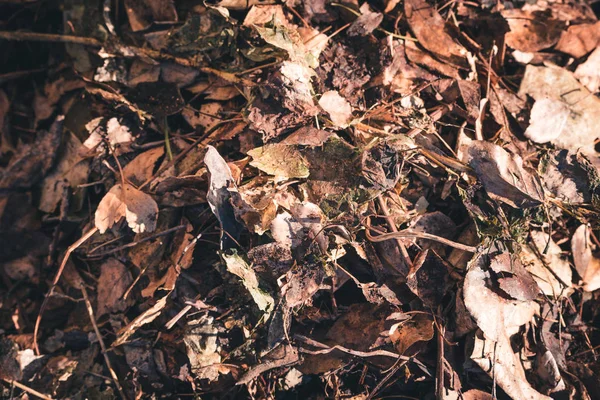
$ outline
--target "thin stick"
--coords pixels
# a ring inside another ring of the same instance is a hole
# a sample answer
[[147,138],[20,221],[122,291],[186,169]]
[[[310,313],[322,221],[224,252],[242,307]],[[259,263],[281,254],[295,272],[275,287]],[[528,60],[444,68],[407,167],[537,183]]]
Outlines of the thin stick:
[[376,236],[372,236],[370,232],[370,224],[367,223],[365,232],[367,239],[373,242],[378,242],[398,238],[416,238],[436,241],[449,246],[465,251],[473,253],[477,253],[477,247],[470,246],[449,240],[442,237],[431,234],[416,231],[409,229],[390,233],[380,234]]
[[5,381],[5,382],[16,387],[28,393],[45,400],[54,400],[49,396],[39,392],[17,381],[13,380],[2,379]]
[[80,246],[98,231],[98,227],[94,227],[86,233],[72,245],[68,248],[57,272],[51,287],[49,291],[46,295],[41,306],[39,313],[36,319],[33,336],[33,344],[36,355],[40,355],[40,353],[37,339],[42,318],[49,299],[53,293],[61,276],[69,258],[72,252],[76,250]]
[[[389,227],[392,232],[398,232],[396,225],[392,217],[390,217],[389,211],[385,202],[380,194],[377,198],[379,206],[386,220]],[[412,261],[404,244],[399,237],[395,239],[395,240],[402,255],[405,263],[409,269],[412,268]]]
[[125,249],[132,247],[144,242],[149,241],[176,231],[186,228],[186,225],[181,225],[159,232],[153,234],[145,238],[129,243],[123,245],[107,251],[97,254],[93,254],[95,250],[99,248],[99,247],[93,250],[88,253],[88,257],[100,257],[113,254]]
[[68,43],[86,45],[96,47],[101,47],[102,43],[95,38],[66,35],[51,34],[19,31],[14,32],[8,31],[0,31],[0,39],[19,41],[51,42],[60,43]]
[[88,296],[87,291],[84,285],[82,285],[81,289],[90,319],[102,351],[103,356],[107,367],[109,371],[113,381],[122,399],[126,400],[127,398],[124,393],[122,389],[117,376],[112,367],[108,356],[106,347],[104,343],[100,332],[95,320],[95,318],[92,306]]

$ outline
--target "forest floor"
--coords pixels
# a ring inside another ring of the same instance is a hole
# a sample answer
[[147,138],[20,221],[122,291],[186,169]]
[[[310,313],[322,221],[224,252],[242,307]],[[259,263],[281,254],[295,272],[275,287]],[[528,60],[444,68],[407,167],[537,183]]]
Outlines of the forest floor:
[[181,1],[163,0],[0,0],[0,398],[21,399],[326,399],[600,399],[600,121],[600,2],[562,1],[303,0],[269,2],[262,0]]

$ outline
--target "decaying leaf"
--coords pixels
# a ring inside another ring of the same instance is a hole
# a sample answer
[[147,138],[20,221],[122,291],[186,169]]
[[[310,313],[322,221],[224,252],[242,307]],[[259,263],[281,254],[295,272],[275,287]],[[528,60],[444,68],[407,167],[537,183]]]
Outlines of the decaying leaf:
[[562,101],[544,98],[535,102],[532,108],[530,116],[530,124],[525,132],[525,136],[538,143],[544,143],[552,141],[559,137],[563,133],[571,112],[567,104]]
[[117,118],[111,118],[106,122],[104,118],[100,117],[90,121],[85,126],[90,135],[82,145],[89,150],[92,150],[99,146],[105,138],[111,147],[122,146],[130,143],[133,141],[133,137],[129,128],[125,125],[121,124]]
[[24,145],[19,149],[19,153],[13,157],[8,165],[0,171],[0,189],[24,189],[29,188],[37,183],[43,178],[53,165],[60,143],[63,130],[64,116],[58,116],[48,131],[43,130],[39,132],[34,143],[28,145]]
[[600,258],[598,258],[592,254],[592,249],[593,245],[590,238],[589,228],[585,225],[581,225],[575,231],[571,240],[571,245],[575,267],[577,272],[581,278],[583,283],[583,289],[590,292],[600,288]]
[[212,382],[217,379],[221,370],[220,365],[222,359],[219,353],[220,347],[218,343],[218,330],[214,323],[214,318],[209,316],[204,316],[199,319],[189,321],[186,328],[186,332],[183,337],[183,341],[185,344],[188,358],[190,362],[193,373],[197,375],[200,379],[207,379]]
[[512,155],[501,147],[485,141],[473,141],[469,149],[469,164],[475,171],[490,196],[513,207],[530,207],[538,205],[543,201],[543,192],[539,182],[533,171],[526,169],[520,156]]
[[222,256],[225,261],[228,271],[237,276],[242,280],[242,283],[250,293],[260,310],[267,314],[267,320],[269,314],[273,311],[275,302],[272,296],[265,290],[261,288],[257,275],[250,265],[235,252],[231,254],[223,254]]
[[123,188],[121,184],[117,184],[105,195],[98,206],[95,215],[95,224],[100,233],[103,233],[123,217],[125,217],[130,228],[137,233],[155,231],[158,214],[158,206],[152,197],[126,183]]
[[82,160],[78,153],[82,143],[72,134],[68,133],[62,156],[53,171],[46,176],[42,184],[39,209],[50,214],[55,211],[57,206],[63,197],[65,188],[70,187],[73,191],[78,185],[83,184],[87,181],[89,172],[89,160]]
[[381,13],[372,11],[369,6],[369,4],[365,2],[360,8],[361,15],[356,19],[348,29],[348,36],[365,36],[373,32],[382,22],[384,17]]
[[396,348],[399,354],[403,355],[413,345],[418,342],[428,341],[432,339],[434,335],[434,322],[430,316],[423,314],[416,314],[404,320],[395,324],[390,328],[389,333],[390,339]]
[[597,182],[597,171],[587,158],[583,154],[565,150],[551,152],[539,167],[540,174],[544,186],[553,196],[568,204],[588,203],[592,202],[593,196],[598,189]]
[[579,80],[590,92],[595,93],[599,92],[600,86],[600,46],[591,53],[585,62],[579,65],[576,69],[574,74]]
[[275,181],[281,181],[294,178],[305,178],[309,176],[309,171],[307,163],[303,156],[295,147],[281,144],[269,144],[262,147],[258,147],[248,152],[253,159],[249,164],[268,174],[275,176]]

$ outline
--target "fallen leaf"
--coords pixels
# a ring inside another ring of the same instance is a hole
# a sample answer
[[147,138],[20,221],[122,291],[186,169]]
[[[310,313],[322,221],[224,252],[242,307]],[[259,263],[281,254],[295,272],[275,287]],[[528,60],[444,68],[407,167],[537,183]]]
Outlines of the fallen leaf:
[[562,134],[569,119],[571,111],[567,105],[562,101],[545,98],[535,102],[532,108],[530,116],[529,125],[524,134],[528,138],[538,143],[546,143],[555,140]]
[[217,379],[220,371],[219,366],[222,360],[219,353],[220,349],[218,342],[218,329],[214,323],[214,318],[210,316],[202,316],[201,318],[188,321],[185,332],[183,336],[183,340],[192,371],[200,379],[206,379],[211,382]]
[[124,311],[132,302],[131,298],[124,300],[123,296],[133,281],[133,279],[127,267],[115,258],[109,258],[100,266],[100,277],[98,278],[96,315],[99,317],[107,313]]
[[160,146],[146,151],[137,156],[123,168],[123,173],[126,179],[135,185],[140,185],[144,183],[152,177],[155,171],[157,162],[164,154],[164,147]]
[[125,343],[140,327],[153,321],[161,315],[162,311],[166,305],[166,302],[171,293],[159,299],[154,305],[143,312],[125,326],[118,331],[116,340],[112,343],[112,347],[116,347]]
[[531,300],[526,301],[512,300],[502,297],[486,284],[491,279],[491,275],[485,264],[489,261],[488,256],[480,254],[474,256],[464,281],[463,290],[464,303],[467,309],[476,322],[478,327],[484,332],[486,338],[497,342],[503,337],[509,337],[516,333],[521,326],[529,322],[539,311],[539,305]]
[[410,347],[419,342],[427,342],[434,338],[434,321],[429,315],[423,314],[414,314],[414,315],[403,321],[393,324],[389,331],[390,340],[391,340],[399,354],[403,356]]
[[573,255],[573,259],[575,266],[577,272],[581,278],[583,283],[583,289],[586,291],[591,292],[600,288],[600,258],[595,257],[592,253],[592,241],[591,243],[589,228],[585,225],[580,225],[574,233],[571,239],[571,247]]
[[344,98],[336,91],[329,91],[324,93],[319,100],[319,106],[328,113],[335,127],[340,128],[345,128],[352,120],[352,108],[348,101]]
[[261,288],[258,278],[256,274],[248,263],[241,258],[236,252],[229,254],[221,254],[226,264],[227,270],[231,273],[239,277],[261,311],[265,312],[267,314],[264,320],[268,320],[269,314],[273,311],[275,302],[272,296],[268,292]]
[[541,176],[544,187],[554,196],[564,202],[570,204],[591,203],[595,194],[598,189],[597,180],[598,173],[596,169],[583,154],[565,150],[560,150],[549,153],[547,158],[541,162],[538,168]]
[[[546,99],[562,102],[568,106],[570,112],[564,127],[556,137],[549,142],[558,147],[574,151],[580,150],[585,154],[595,157],[594,141],[600,136],[597,129],[600,124],[600,100],[581,85],[573,74],[565,69],[557,67],[540,67],[528,65],[522,81],[519,93],[529,95],[534,98],[537,102]],[[529,131],[529,138],[535,142],[546,141],[548,137],[548,133],[537,131]],[[544,134],[539,139],[531,133]],[[546,102],[542,104],[556,106],[556,103]],[[557,135],[554,128],[551,136]],[[542,117],[550,113],[539,113]]]
[[172,0],[125,0],[125,7],[131,28],[134,32],[146,29],[154,23],[177,22],[177,13],[174,4]]
[[562,26],[561,22],[548,17],[547,14],[539,12],[531,12],[516,8],[512,9],[503,9],[501,13],[509,25],[510,31],[505,34],[506,44],[512,48],[524,52],[537,52],[550,47],[557,43],[562,33]]
[[525,371],[522,364],[519,353],[515,353],[507,336],[502,336],[498,341],[494,341],[481,337],[475,334],[473,348],[470,357],[479,367],[495,380],[500,387],[513,399],[544,400],[551,400],[552,398],[544,395],[533,388],[526,378]]
[[472,142],[468,150],[469,164],[475,171],[490,197],[503,202],[515,208],[536,206],[543,202],[543,191],[536,175],[525,168],[521,157],[517,155],[512,155],[501,147],[489,142],[476,140]]
[[[237,222],[231,200],[232,196],[237,193],[237,187],[227,162],[223,159],[215,148],[209,145],[204,158],[204,162],[208,170],[210,178],[209,185],[209,189],[206,197],[213,213],[219,221],[222,229],[221,237],[220,241],[221,249],[228,249],[232,247],[237,246],[236,241],[241,231],[241,225]],[[227,231],[227,234],[222,233]]]
[[117,184],[105,195],[99,204],[95,214],[95,224],[101,234],[103,233],[123,217],[125,217],[130,228],[137,233],[155,231],[158,214],[158,207],[152,197],[127,184],[122,188],[121,184]]
[[528,272],[532,274],[533,278],[537,283],[540,289],[545,295],[553,297],[567,297],[574,291],[571,286],[572,276],[571,268],[567,260],[562,257],[562,250],[551,238],[548,234],[540,231],[530,231],[531,240],[530,243],[522,248],[520,258]]
[[382,13],[372,11],[367,2],[365,2],[359,9],[361,14],[350,26],[347,31],[347,35],[351,37],[356,36],[365,36],[371,34],[382,22],[384,17]]
[[404,3],[404,11],[411,29],[418,40],[419,44],[439,57],[458,64],[462,65],[466,64],[465,59],[467,53],[466,49],[455,40],[450,34],[445,21],[433,6],[432,6],[424,0],[406,0]]
[[268,144],[262,147],[258,147],[248,152],[248,155],[252,157],[251,165],[270,175],[275,176],[275,181],[282,181],[294,178],[307,178],[310,173],[307,162],[300,152],[293,146],[278,144]]
[[586,61],[578,66],[577,67],[574,74],[585,87],[592,93],[597,93],[600,88],[600,47],[598,47],[589,55]]
[[0,189],[27,189],[38,183],[48,172],[54,163],[60,143],[63,130],[64,116],[57,117],[48,131],[42,130],[38,132],[35,142],[21,146],[17,149],[18,153],[13,156],[8,165],[0,171]]
[[47,213],[53,213],[63,197],[65,187],[69,187],[75,192],[77,192],[77,186],[86,183],[89,175],[89,160],[82,160],[79,155],[79,150],[82,144],[73,133],[68,133],[66,136],[62,157],[53,170],[46,176],[41,185],[41,195],[39,209]]
[[562,34],[558,43],[556,44],[555,49],[562,52],[570,55],[576,58],[582,57],[596,48],[600,45],[600,21],[592,24],[584,24],[572,25],[564,32]]

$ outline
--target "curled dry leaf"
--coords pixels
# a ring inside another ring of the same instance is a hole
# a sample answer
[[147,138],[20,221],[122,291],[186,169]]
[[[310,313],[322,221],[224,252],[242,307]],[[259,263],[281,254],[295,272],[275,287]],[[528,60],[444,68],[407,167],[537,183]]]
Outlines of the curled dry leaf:
[[595,257],[592,253],[592,244],[589,229],[586,225],[581,225],[576,230],[571,240],[571,245],[575,267],[583,283],[583,289],[590,292],[600,288],[600,258]]
[[490,197],[503,202],[515,208],[536,206],[543,202],[543,191],[536,175],[525,168],[520,156],[510,154],[500,146],[484,141],[473,140],[468,151],[469,164],[475,171]]
[[328,113],[334,125],[339,128],[346,128],[352,119],[352,108],[348,101],[344,98],[336,91],[333,91],[329,91],[323,94],[319,100],[319,106]]
[[146,232],[151,232],[155,230],[158,214],[158,206],[152,197],[126,183],[123,188],[121,184],[117,184],[105,195],[99,204],[95,214],[95,224],[101,234],[103,233],[123,217],[125,217],[130,228],[137,233]]
[[389,333],[390,339],[394,345],[399,354],[403,355],[409,348],[418,342],[427,341],[431,340],[434,335],[434,321],[429,315],[423,314],[414,314],[412,317],[400,322],[396,323],[390,328]]

